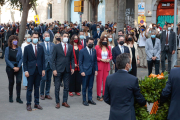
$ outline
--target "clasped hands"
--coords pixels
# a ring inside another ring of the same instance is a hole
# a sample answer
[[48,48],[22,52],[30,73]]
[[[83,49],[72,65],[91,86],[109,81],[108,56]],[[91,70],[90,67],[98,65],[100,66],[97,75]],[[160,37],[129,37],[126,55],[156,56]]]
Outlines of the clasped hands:
[[101,59],[100,61],[107,63],[111,62],[110,61],[110,59]]
[[[53,72],[54,77],[55,76],[57,76],[57,71],[55,69]],[[71,75],[74,74],[74,69],[71,69]]]
[[[25,73],[26,78],[27,77],[29,77],[29,72],[27,70]],[[45,70],[43,70],[42,73],[42,77],[46,76],[45,75]]]
[[152,60],[156,60],[157,57],[152,57]]

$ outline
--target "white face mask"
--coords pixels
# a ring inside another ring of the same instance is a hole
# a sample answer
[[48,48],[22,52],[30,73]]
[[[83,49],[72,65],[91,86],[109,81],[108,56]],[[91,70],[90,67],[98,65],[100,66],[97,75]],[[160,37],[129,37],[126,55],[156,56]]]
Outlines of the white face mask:
[[63,42],[66,43],[68,42],[68,38],[66,36],[64,39],[63,37]]

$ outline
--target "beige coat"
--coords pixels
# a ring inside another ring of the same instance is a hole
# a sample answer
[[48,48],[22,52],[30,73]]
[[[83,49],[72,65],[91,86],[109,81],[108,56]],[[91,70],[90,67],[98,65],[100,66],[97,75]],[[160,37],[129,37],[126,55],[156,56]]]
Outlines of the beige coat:
[[[135,53],[136,61],[136,65],[137,63],[137,56],[139,56],[137,44],[138,43],[134,42]],[[126,45],[129,49],[131,58],[132,61],[132,52],[129,44],[128,46],[125,42],[124,45],[125,47]]]

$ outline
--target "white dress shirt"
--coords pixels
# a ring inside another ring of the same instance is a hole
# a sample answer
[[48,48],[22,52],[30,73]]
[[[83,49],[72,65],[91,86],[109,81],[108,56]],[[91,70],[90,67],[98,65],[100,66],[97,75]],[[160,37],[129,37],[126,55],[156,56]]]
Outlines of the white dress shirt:
[[61,42],[63,48],[63,52],[65,48],[65,43],[66,45],[66,53],[68,49],[68,44],[66,43]]
[[103,52],[103,50],[101,54],[102,58],[103,59],[107,59],[108,55],[108,52],[107,51]]
[[124,46],[122,45],[123,46],[119,45],[118,45],[121,51],[121,53],[124,53]]
[[90,50],[92,54],[92,49],[90,49],[86,46],[87,49],[90,55],[91,55],[90,52]]
[[140,33],[138,41],[139,46],[141,47],[145,47],[146,41],[145,32],[143,32],[143,36],[140,34],[142,33]]
[[44,40],[44,43],[47,51],[47,43],[49,46],[48,45],[49,48],[49,52],[50,50],[50,42],[45,42]]

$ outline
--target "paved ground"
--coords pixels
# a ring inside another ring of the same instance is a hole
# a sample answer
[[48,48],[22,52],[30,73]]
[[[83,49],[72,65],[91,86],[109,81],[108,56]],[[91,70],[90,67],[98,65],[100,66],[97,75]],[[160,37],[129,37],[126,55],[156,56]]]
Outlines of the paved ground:
[[[82,96],[78,97],[79,96],[69,97],[68,102],[68,104],[72,107],[70,108],[66,108],[61,106],[61,108],[56,110],[55,106],[55,102],[54,87],[52,83],[51,87],[51,91],[50,94],[53,98],[53,100],[43,100],[45,101],[40,100],[40,104],[43,108],[43,110],[35,110],[31,112],[27,112],[26,109],[26,90],[22,90],[25,88],[22,85],[21,97],[24,103],[25,104],[19,104],[15,102],[16,96],[16,90],[14,86],[14,98],[13,96],[14,103],[9,103],[8,100],[8,82],[7,75],[5,71],[6,63],[5,65],[4,59],[2,60],[0,59],[0,110],[0,120],[31,120],[35,119],[40,120],[59,120],[57,119],[64,120],[108,120],[110,107],[104,102],[100,102],[96,100],[96,83],[94,83],[93,96],[93,100],[98,104],[94,106],[91,105],[87,107],[83,106],[82,103]],[[144,78],[144,76],[148,74],[146,69],[138,68],[138,77],[140,78]],[[63,88],[61,88],[60,97],[62,101],[62,94]],[[153,106],[151,104],[151,106],[149,108]]]

